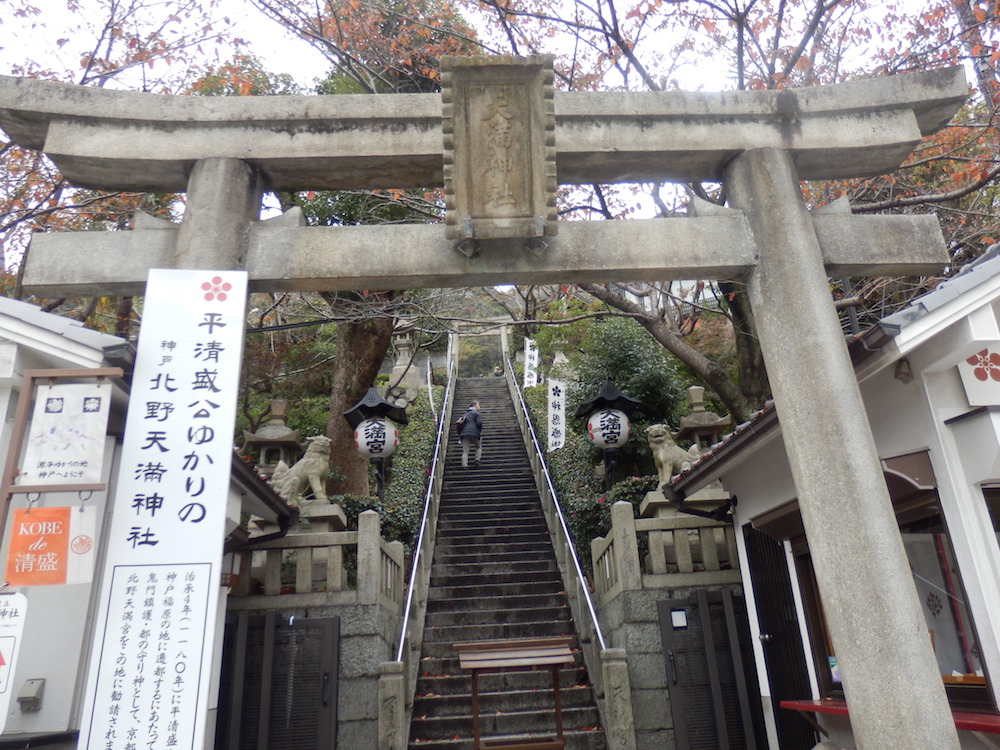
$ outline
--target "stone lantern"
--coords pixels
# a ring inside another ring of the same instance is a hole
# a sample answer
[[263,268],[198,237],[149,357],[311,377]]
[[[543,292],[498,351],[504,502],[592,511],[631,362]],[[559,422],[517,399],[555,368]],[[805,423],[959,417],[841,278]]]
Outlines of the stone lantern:
[[730,427],[733,419],[728,415],[721,417],[716,414],[705,409],[704,388],[700,386],[692,386],[686,390],[691,410],[687,416],[681,418],[679,429],[675,437],[676,441],[683,442],[690,441],[697,445],[701,453],[715,444]]
[[290,429],[287,425],[288,402],[283,400],[273,400],[270,405],[271,413],[269,421],[254,433],[243,431],[246,447],[258,447],[260,451],[260,458],[257,464],[257,472],[269,478],[280,460],[290,467],[302,452],[298,431]]
[[[669,517],[682,513],[710,518],[718,522],[729,521],[736,501],[723,488],[718,481],[711,484],[689,497],[671,496],[667,497],[659,490],[648,493],[640,506],[640,515],[644,517]],[[686,390],[691,410],[687,416],[681,418],[679,429],[673,438],[678,442],[692,441],[698,448],[698,452],[702,454],[713,446],[732,425],[732,418],[728,415],[722,417],[704,408],[704,387],[692,386]]]

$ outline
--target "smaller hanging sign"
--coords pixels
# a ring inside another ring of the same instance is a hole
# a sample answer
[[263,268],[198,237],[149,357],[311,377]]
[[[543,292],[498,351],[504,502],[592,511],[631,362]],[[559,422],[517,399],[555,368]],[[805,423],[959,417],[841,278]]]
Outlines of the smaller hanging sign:
[[970,406],[981,406],[1000,405],[1000,353],[991,348],[985,348],[958,364],[958,369]]
[[548,451],[551,452],[563,447],[565,443],[565,384],[563,380],[548,379]]
[[107,379],[91,383],[58,383],[39,387],[36,391],[34,409],[18,483],[23,485],[94,484],[101,482],[105,442],[111,397],[111,384]]
[[5,581],[12,586],[32,586],[86,583],[92,580],[94,561],[94,540],[97,512],[69,507],[36,507],[12,510],[12,520],[6,565]]

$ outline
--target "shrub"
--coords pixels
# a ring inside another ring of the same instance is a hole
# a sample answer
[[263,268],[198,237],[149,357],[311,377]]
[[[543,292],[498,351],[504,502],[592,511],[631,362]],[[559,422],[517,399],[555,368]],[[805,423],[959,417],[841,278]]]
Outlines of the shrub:
[[[546,459],[577,554],[586,570],[592,571],[590,544],[593,538],[607,535],[611,529],[611,506],[622,499],[633,504],[635,515],[647,492],[655,490],[659,481],[656,475],[629,476],[617,481],[607,493],[603,489],[603,481],[595,476],[594,467],[600,459],[600,453],[594,449],[587,438],[578,432],[569,432],[563,449],[547,454]],[[524,395],[536,433],[541,437],[547,433],[547,391],[544,386],[524,390]],[[645,536],[640,538],[640,558],[645,555]]]
[[[380,513],[382,535],[389,541],[402,541],[409,555],[419,529],[427,478],[436,435],[437,425],[431,412],[426,393],[422,391],[407,410],[408,424],[399,427],[400,439],[399,446],[387,464],[383,502],[372,496],[338,495],[330,498],[330,502],[339,502],[345,511],[349,528],[357,528],[357,519],[361,512],[370,509]],[[435,400],[439,405],[443,395],[443,388],[435,387]],[[376,486],[373,477],[370,485]]]

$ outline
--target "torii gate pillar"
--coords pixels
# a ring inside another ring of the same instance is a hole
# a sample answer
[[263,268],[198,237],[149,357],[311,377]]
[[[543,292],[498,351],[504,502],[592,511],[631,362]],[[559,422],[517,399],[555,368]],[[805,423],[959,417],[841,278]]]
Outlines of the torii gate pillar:
[[192,168],[187,187],[187,201],[183,220],[177,230],[177,239],[172,267],[188,269],[202,268],[215,269],[239,268],[245,252],[249,225],[260,216],[261,191],[259,176],[249,163],[235,158],[213,157],[196,161]]
[[729,166],[723,178],[732,205],[745,211],[758,251],[758,261],[746,282],[771,386],[779,412],[784,443],[795,484],[814,568],[843,679],[854,737],[860,750],[880,750],[884,748],[958,748],[957,734],[927,632],[858,385],[829,292],[819,243],[800,191],[796,170],[788,153],[774,148],[743,152]]

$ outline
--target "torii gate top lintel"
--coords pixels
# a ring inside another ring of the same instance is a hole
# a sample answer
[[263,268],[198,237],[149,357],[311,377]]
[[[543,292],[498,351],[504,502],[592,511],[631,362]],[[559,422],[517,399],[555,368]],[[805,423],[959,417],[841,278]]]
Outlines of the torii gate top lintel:
[[[661,92],[554,93],[551,68],[542,58],[445,58],[442,94],[239,97],[162,96],[0,76],[0,125],[22,146],[43,150],[75,185],[120,190],[188,191],[187,209],[182,225],[139,221],[132,232],[36,235],[24,271],[24,285],[41,295],[140,294],[149,267],[243,268],[257,290],[321,290],[561,282],[567,279],[616,281],[738,277],[754,265],[755,247],[741,212],[724,209],[681,222],[555,222],[555,184],[722,179],[725,167],[743,152],[772,147],[788,154],[799,180],[872,175],[896,168],[923,136],[944,126],[968,95],[962,68],[785,91],[705,93]],[[828,272],[842,274],[919,274],[936,272],[946,260],[934,217],[850,216],[847,207],[816,215],[814,223]],[[449,214],[445,225],[302,228],[294,216],[258,223],[259,189],[355,189],[430,187],[445,185]],[[485,240],[467,259],[454,251],[457,240]],[[525,253],[519,238],[531,238],[545,253]],[[511,168],[508,156],[518,151],[519,167]],[[82,251],[89,258],[85,269],[77,261]],[[600,249],[615,246],[614,258]]]
[[[0,76],[0,126],[20,146],[46,152],[71,182],[81,187],[176,192],[185,190],[194,162],[204,158],[227,157],[245,160],[261,173],[267,186],[279,190],[434,187],[443,184],[442,95],[435,94],[227,97],[171,96],[119,91]],[[557,177],[560,184],[718,180],[724,164],[741,151],[772,146],[791,152],[800,179],[837,179],[878,174],[896,168],[922,137],[943,127],[968,95],[963,69],[956,67],[927,72],[798,89],[745,92],[634,92],[554,93]]]

